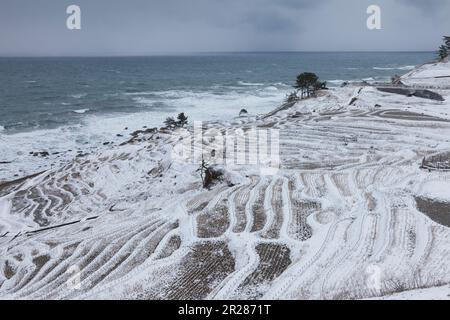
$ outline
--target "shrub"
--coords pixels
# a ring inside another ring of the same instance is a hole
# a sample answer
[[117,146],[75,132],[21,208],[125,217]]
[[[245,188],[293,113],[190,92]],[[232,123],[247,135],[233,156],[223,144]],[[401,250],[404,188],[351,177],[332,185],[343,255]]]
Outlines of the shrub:
[[203,188],[208,189],[217,182],[221,180],[223,176],[223,172],[219,170],[218,170],[211,166],[205,161],[203,157],[202,156],[202,161],[200,167],[197,171],[201,172],[200,173],[200,176],[202,180]]

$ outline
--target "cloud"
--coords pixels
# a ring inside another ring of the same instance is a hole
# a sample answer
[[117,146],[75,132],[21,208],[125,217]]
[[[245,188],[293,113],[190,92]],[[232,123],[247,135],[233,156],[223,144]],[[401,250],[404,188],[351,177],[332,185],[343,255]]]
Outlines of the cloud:
[[[433,50],[442,35],[450,30],[448,15],[450,0],[377,0],[383,10],[383,31],[369,33],[366,27],[366,8],[373,0],[220,0],[75,0],[42,0],[38,1],[20,0],[0,0],[0,55],[85,55],[150,54],[156,52],[292,50]],[[68,31],[65,24],[67,6],[75,2],[82,8],[82,31]],[[410,34],[415,34],[413,41]]]
[[409,6],[413,6],[419,9],[425,14],[431,13],[448,6],[449,0],[400,0],[396,0],[398,1],[404,5]]

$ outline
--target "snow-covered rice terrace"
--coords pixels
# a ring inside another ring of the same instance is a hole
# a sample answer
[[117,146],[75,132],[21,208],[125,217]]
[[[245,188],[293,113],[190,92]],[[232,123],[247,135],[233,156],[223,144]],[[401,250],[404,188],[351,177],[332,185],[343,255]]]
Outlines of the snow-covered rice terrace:
[[257,168],[248,165],[230,169],[226,180],[207,191],[202,188],[197,166],[170,161],[171,148],[177,141],[169,133],[153,132],[143,133],[129,142],[98,153],[79,156],[65,165],[22,179],[0,185],[0,299],[331,299],[402,298],[422,297],[448,299],[450,291],[450,171],[446,167],[450,160],[450,63],[426,64],[403,77],[403,82],[414,87],[426,88],[443,95],[445,102],[379,91],[373,86],[349,86],[326,91],[317,98],[305,100],[264,117],[235,119],[206,124],[219,129],[258,127],[280,129],[281,168],[275,176],[262,176]]

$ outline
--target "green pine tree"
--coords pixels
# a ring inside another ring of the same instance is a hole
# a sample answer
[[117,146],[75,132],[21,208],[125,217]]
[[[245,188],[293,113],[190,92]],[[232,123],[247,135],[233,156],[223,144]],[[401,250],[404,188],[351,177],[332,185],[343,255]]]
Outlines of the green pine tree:
[[438,52],[439,58],[442,60],[446,58],[449,54],[449,50],[447,46],[445,45],[441,45]]
[[450,50],[450,36],[444,36],[444,42],[448,50],[449,52]]
[[188,124],[188,118],[184,113],[180,113],[177,117],[178,121],[177,122],[178,127],[181,127],[182,128]]
[[297,90],[301,91],[301,98],[308,97],[315,94],[317,90],[320,90],[325,88],[327,83],[323,82],[319,82],[319,78],[316,74],[308,72],[306,72],[297,76],[296,84],[294,86]]
[[172,129],[176,127],[177,126],[177,122],[175,121],[173,117],[168,117],[164,122],[165,126],[170,129]]

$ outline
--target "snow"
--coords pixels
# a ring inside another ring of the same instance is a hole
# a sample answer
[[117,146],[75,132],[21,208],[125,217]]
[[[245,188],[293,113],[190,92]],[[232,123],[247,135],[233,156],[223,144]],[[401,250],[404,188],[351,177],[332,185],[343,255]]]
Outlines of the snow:
[[[0,198],[0,220],[4,222],[3,223],[8,221],[11,217],[10,214],[11,208],[11,204],[9,200],[5,198]],[[0,234],[2,234],[7,233],[4,231],[8,229],[8,226],[6,226],[2,225],[1,227],[0,225]]]
[[450,286],[446,285],[446,286],[430,288],[423,289],[419,289],[403,292],[379,298],[377,299],[386,300],[450,300]]
[[[420,298],[445,299],[449,294],[450,272],[449,256],[450,230],[432,221],[416,210],[414,196],[419,195],[450,202],[450,173],[421,170],[422,157],[450,150],[449,91],[443,79],[423,79],[450,71],[450,64],[425,65],[405,76],[403,81],[425,86],[435,86],[447,101],[441,102],[380,92],[372,87],[356,87],[334,88],[313,99],[304,100],[289,108],[281,108],[267,116],[205,122],[205,127],[220,130],[267,128],[279,130],[281,167],[274,175],[263,176],[258,165],[222,166],[225,178],[207,191],[202,188],[197,164],[173,160],[172,149],[179,141],[178,137],[165,132],[144,133],[132,142],[91,149],[87,155],[68,154],[60,164],[53,159],[30,159],[27,168],[42,162],[47,170],[38,176],[14,187],[0,198],[0,298],[63,299],[164,299],[190,297],[197,294],[203,299],[261,298],[274,299],[412,299]],[[73,264],[81,268],[81,290],[67,290],[67,272]],[[373,270],[379,278],[379,288],[371,288],[368,282]],[[283,265],[283,250],[289,250],[289,263]],[[232,267],[227,267],[226,249],[232,254]],[[357,99],[353,106],[347,105],[353,98]],[[126,122],[114,124],[121,129]],[[20,140],[20,134],[10,138]],[[172,243],[179,238],[179,246]]]
[[450,202],[450,181],[448,180],[437,180],[435,181],[430,181],[423,184],[420,189],[418,193],[419,196],[423,196],[428,198],[440,200],[446,202]]
[[402,81],[406,84],[411,85],[427,86],[437,88],[449,89],[450,83],[450,62],[439,62],[432,63],[428,63],[421,66],[402,77]]

